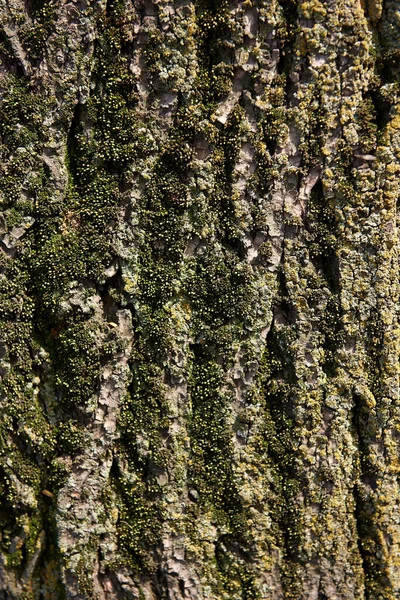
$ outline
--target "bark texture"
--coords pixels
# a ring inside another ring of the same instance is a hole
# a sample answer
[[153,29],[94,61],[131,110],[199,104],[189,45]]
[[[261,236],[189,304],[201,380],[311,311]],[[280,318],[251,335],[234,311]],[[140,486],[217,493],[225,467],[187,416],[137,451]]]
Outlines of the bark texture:
[[400,170],[400,6],[397,0],[145,0],[0,0],[0,378],[0,600],[282,600],[395,600],[400,598],[400,525],[399,280],[397,210]]

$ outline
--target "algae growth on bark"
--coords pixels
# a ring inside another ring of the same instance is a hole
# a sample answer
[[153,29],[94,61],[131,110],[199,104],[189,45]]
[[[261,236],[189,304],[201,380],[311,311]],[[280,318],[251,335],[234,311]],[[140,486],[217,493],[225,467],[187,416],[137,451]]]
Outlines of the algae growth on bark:
[[77,0],[0,0],[0,600],[395,600],[400,598],[400,527],[399,278],[397,216],[400,170],[400,4],[393,0]]

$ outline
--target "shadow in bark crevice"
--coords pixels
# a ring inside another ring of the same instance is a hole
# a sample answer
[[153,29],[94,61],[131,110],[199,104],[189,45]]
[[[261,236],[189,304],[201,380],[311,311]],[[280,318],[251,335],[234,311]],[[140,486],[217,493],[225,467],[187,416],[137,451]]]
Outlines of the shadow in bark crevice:
[[354,394],[353,399],[354,404],[352,417],[353,433],[359,452],[358,459],[359,463],[358,478],[353,489],[353,494],[355,502],[355,518],[357,530],[357,543],[362,563],[366,588],[366,599],[372,600],[380,594],[384,597],[392,597],[393,589],[385,558],[386,549],[383,540],[382,529],[377,518],[377,508],[376,504],[379,500],[379,494],[375,493],[379,486],[380,471],[373,465],[375,454],[370,457],[370,451],[373,444],[378,442],[379,432],[379,425],[373,415],[373,411],[358,394]]
[[298,464],[295,442],[296,436],[295,414],[296,406],[296,375],[290,349],[290,343],[295,332],[295,324],[281,323],[278,328],[274,321],[267,337],[263,361],[261,384],[264,390],[266,407],[264,436],[267,444],[267,452],[273,464],[275,475],[272,488],[276,498],[274,505],[270,508],[272,516],[282,535],[282,544],[283,562],[281,568],[282,586],[290,593],[300,595],[300,589],[296,589],[297,572],[306,561],[301,548],[304,540],[304,526],[301,519],[303,513],[301,496],[306,492],[307,485]]

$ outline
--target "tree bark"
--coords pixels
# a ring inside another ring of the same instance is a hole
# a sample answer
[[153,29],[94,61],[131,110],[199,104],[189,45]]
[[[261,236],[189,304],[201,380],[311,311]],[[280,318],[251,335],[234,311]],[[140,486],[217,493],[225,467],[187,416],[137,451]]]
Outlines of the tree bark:
[[394,0],[196,0],[0,0],[0,378],[0,599],[47,600],[182,600],[394,600],[400,598],[400,528],[399,279],[397,214],[400,168],[400,4]]

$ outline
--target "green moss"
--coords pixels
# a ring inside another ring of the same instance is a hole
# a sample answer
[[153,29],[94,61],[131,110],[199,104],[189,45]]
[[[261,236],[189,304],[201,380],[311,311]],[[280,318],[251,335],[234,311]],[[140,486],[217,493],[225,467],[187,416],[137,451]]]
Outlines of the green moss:
[[223,58],[226,53],[226,45],[225,41],[231,32],[231,28],[229,5],[227,1],[219,2],[212,0],[202,0],[196,3],[197,19],[197,31],[199,66],[199,71],[197,79],[197,92],[203,103],[211,108],[219,99],[231,89],[233,74],[232,66]]
[[302,166],[307,169],[317,163],[320,159],[325,142],[327,115],[327,108],[324,99],[324,94],[322,88],[322,83],[318,80],[310,84],[309,96],[312,101],[312,109],[307,113],[308,118],[307,127],[299,147],[302,157]]
[[[8,75],[6,81],[6,92],[0,108],[0,134],[2,141],[3,161],[5,157],[4,152],[11,154],[19,147],[25,148],[33,150],[38,150],[38,143],[43,140],[43,121],[51,99],[47,99],[43,93],[37,92],[26,78]],[[28,157],[26,156],[20,159],[25,161]]]
[[0,55],[3,61],[4,59],[8,60],[12,59],[13,55],[13,51],[11,43],[9,39],[6,34],[2,31],[0,31]]
[[[161,382],[161,375],[160,368],[153,361],[151,356],[145,346],[144,340],[139,338],[133,348],[132,357],[132,381],[130,387],[130,392],[126,397],[122,406],[120,419],[121,437],[121,442],[124,448],[129,449],[136,468],[142,472],[149,460],[160,466],[165,466],[169,454],[166,448],[163,448],[162,438],[163,430],[167,429],[169,423],[168,414],[168,406],[165,400]],[[138,436],[144,436],[147,448],[144,454],[138,453],[137,442]]]
[[[126,471],[120,471],[117,466],[113,470],[112,484],[118,498],[119,521],[117,526],[118,534],[118,543],[122,561],[138,572],[153,572],[155,568],[153,561],[153,548],[159,541],[163,515],[162,511],[161,492],[155,480],[155,473],[161,468],[166,468],[170,459],[170,451],[164,443],[170,421],[168,417],[168,406],[165,400],[161,380],[161,371],[154,361],[153,346],[148,344],[150,331],[143,331],[145,337],[138,336],[132,349],[131,364],[132,380],[129,393],[124,397],[119,418],[120,437],[116,449],[117,455],[128,461],[129,471],[134,473],[133,480],[128,479]],[[157,332],[153,341],[156,345]]]
[[29,528],[25,542],[25,549],[28,559],[32,557],[36,550],[40,534],[43,526],[43,522],[40,516],[36,515],[30,520],[29,524]]
[[[204,511],[211,511],[216,525],[225,532],[218,537],[215,543],[215,554],[219,586],[232,597],[251,598],[261,598],[254,582],[254,573],[252,569],[252,541],[246,526],[246,514],[240,499],[232,467],[233,461],[233,450],[231,430],[225,422],[230,399],[223,391],[223,369],[210,358],[210,354],[205,347],[199,347],[195,352],[190,382],[191,388],[191,411],[189,431],[191,442],[190,466],[188,474],[190,487],[198,493],[197,503],[188,507],[188,518],[196,522]],[[191,530],[188,522],[189,535]]]
[[277,30],[277,36],[283,47],[283,53],[285,58],[283,67],[287,72],[291,66],[292,50],[295,40],[300,28],[298,24],[298,6],[295,0],[291,0],[279,3],[280,12]]
[[66,454],[70,455],[74,454],[83,448],[84,444],[84,436],[81,427],[79,427],[78,423],[74,423],[73,421],[68,421],[60,424],[58,428],[58,432],[57,441],[59,449]]
[[[281,56],[273,82],[265,79],[265,62],[243,78],[246,91],[224,125],[215,117],[218,104],[231,91],[237,60],[235,47],[243,13],[252,7],[248,1],[234,19],[230,3],[202,0],[196,3],[196,24],[180,23],[188,38],[176,36],[180,5],[168,24],[169,30],[151,31],[144,53],[151,92],[147,100],[155,109],[142,124],[138,108],[137,79],[130,71],[132,52],[141,51],[129,37],[134,28],[123,0],[109,0],[97,19],[91,91],[86,104],[74,107],[62,89],[65,123],[70,124],[66,157],[68,184],[64,194],[57,194],[64,173],[41,163],[42,146],[47,140],[43,121],[55,105],[25,80],[8,79],[0,115],[1,194],[5,232],[20,225],[27,215],[36,220],[0,263],[8,276],[0,281],[0,331],[4,340],[4,413],[1,427],[0,518],[4,554],[26,522],[26,541],[10,555],[9,564],[20,570],[33,552],[41,525],[11,475],[31,489],[47,531],[55,501],[41,494],[43,489],[56,493],[69,475],[68,459],[83,450],[85,434],[78,423],[68,420],[98,392],[102,369],[122,350],[118,329],[108,332],[107,315],[124,305],[133,312],[134,342],[130,364],[132,380],[122,404],[110,486],[105,492],[104,511],[118,507],[117,529],[119,552],[109,570],[126,565],[138,574],[155,574],[166,500],[155,474],[161,471],[173,474],[168,485],[181,486],[185,467],[176,449],[185,433],[175,434],[176,414],[172,415],[165,391],[173,389],[172,364],[177,342],[183,356],[176,370],[189,379],[189,482],[195,492],[182,520],[200,551],[208,551],[195,526],[207,515],[215,542],[215,559],[206,564],[216,581],[213,596],[246,599],[262,598],[254,579],[261,560],[238,482],[238,473],[256,464],[262,473],[261,510],[271,518],[271,527],[262,531],[270,546],[271,563],[281,551],[284,597],[300,598],[305,538],[301,497],[309,492],[301,467],[303,458],[296,446],[320,424],[318,409],[300,417],[311,397],[298,380],[299,331],[296,325],[299,291],[304,291],[305,319],[312,318],[313,332],[326,354],[319,364],[328,376],[337,376],[337,353],[343,343],[338,275],[335,271],[340,210],[359,201],[352,173],[355,147],[342,139],[336,157],[334,198],[330,198],[318,182],[312,191],[304,221],[283,216],[286,234],[280,292],[276,297],[276,318],[266,343],[255,391],[244,394],[237,421],[248,426],[260,422],[239,453],[234,445],[230,409],[235,390],[229,374],[242,351],[258,363],[261,322],[269,308],[264,291],[272,245],[268,239],[259,249],[259,259],[250,264],[242,235],[267,230],[271,209],[267,201],[272,184],[283,175],[287,126],[297,111],[288,108],[293,65],[306,83],[307,97],[295,123],[302,133],[303,175],[321,158],[327,132],[326,88],[304,63],[293,63],[298,11],[308,10],[322,28],[321,7],[297,7],[294,2],[283,2],[261,20],[268,7],[258,7],[260,25],[252,58],[267,57],[270,33],[274,30]],[[369,571],[377,565],[378,574],[366,577],[371,595],[387,589],[387,571],[373,556],[381,550],[371,514],[376,505],[365,496],[361,484],[359,515],[372,531],[360,529],[361,545]],[[22,27],[21,38],[30,60],[40,61],[52,24],[54,3],[37,0],[32,4],[33,27]],[[370,95],[355,116],[361,152],[373,152],[378,125],[376,96]],[[367,443],[376,438],[379,423],[362,398],[357,413],[363,433],[361,471],[367,477],[376,477]],[[244,143],[255,148],[257,167],[244,199],[235,184],[235,170]],[[376,327],[367,332],[364,371],[379,371],[385,339],[378,317]],[[154,98],[161,90],[176,93],[176,114],[160,128]],[[96,307],[85,312],[80,305],[68,306],[68,295],[81,286],[96,295]],[[133,281],[116,274],[103,285],[103,274],[123,244],[120,261]],[[77,570],[82,594],[93,596],[85,552]],[[187,96],[172,70],[176,67],[197,80]],[[385,78],[396,79],[395,53],[387,47]],[[250,97],[253,93],[258,132],[248,131]],[[299,286],[290,295],[284,281],[296,266]],[[316,486],[333,476],[329,469],[317,468]],[[126,240],[118,222],[124,212],[132,239]],[[207,158],[198,161],[194,147],[205,141]],[[3,42],[0,52],[10,61],[13,50]],[[146,189],[139,199],[131,197],[131,189],[140,190],[146,179]],[[99,544],[94,537],[88,541],[88,553]],[[297,186],[301,181],[287,178],[282,184]],[[356,41],[354,26],[344,37]],[[163,18],[160,4],[156,9],[159,25]],[[191,72],[187,61],[198,62]]]
[[127,68],[126,58],[123,53],[116,54],[116,48],[121,48],[123,41],[117,24],[118,18],[117,9],[110,6],[109,17],[102,16],[99,21],[100,37],[96,51],[93,76],[98,82],[85,107],[77,105],[69,135],[66,161],[69,169],[69,186],[65,197],[38,196],[35,248],[28,259],[35,294],[41,297],[40,309],[55,314],[61,297],[71,281],[80,281],[86,278],[97,280],[104,269],[112,260],[112,243],[114,218],[121,200],[121,189],[126,179],[126,167],[137,155],[146,151],[146,139],[137,132],[137,120],[133,109],[136,105],[136,97],[132,92],[133,79]]
[[222,380],[221,368],[206,357],[207,353],[200,352],[193,366],[191,386],[192,413],[190,423],[191,449],[192,456],[191,461],[192,466],[189,471],[189,476],[193,486],[198,490],[201,504],[211,504],[220,512],[224,514],[233,531],[237,534],[243,533],[242,509],[235,487],[230,458],[233,451],[230,432],[225,423],[225,415],[227,400],[221,392]]
[[[275,153],[285,142],[286,132],[286,126],[289,116],[285,101],[286,87],[286,74],[276,74],[272,80],[269,86],[265,87],[264,96],[265,109],[263,111],[263,115],[259,122],[259,130],[256,136],[253,137],[253,142],[255,153],[256,168],[254,173],[249,179],[248,184],[250,189],[252,189],[261,196],[269,191],[277,173],[277,169]],[[252,207],[254,214],[255,226],[261,229],[265,229],[265,225],[263,221],[263,212],[260,206],[256,205]],[[259,77],[259,74],[255,73],[253,77]]]
[[273,520],[278,526],[277,534],[284,553],[281,575],[286,597],[294,599],[300,595],[299,572],[303,558],[302,547],[304,536],[304,526],[302,509],[298,501],[300,490],[305,489],[305,482],[302,482],[295,450],[296,424],[294,413],[296,402],[296,381],[293,365],[294,358],[292,348],[292,343],[296,337],[296,328],[294,324],[278,329],[274,325],[268,335],[266,348],[261,361],[258,386],[264,390],[265,414],[264,424],[257,438],[258,453],[267,455],[271,463],[270,468],[273,475],[273,493],[269,509]]
[[251,327],[255,316],[255,299],[256,291],[253,286],[253,273],[250,267],[242,264],[231,250],[210,246],[205,254],[197,259],[196,268],[188,282],[187,295],[191,302],[194,314],[194,327],[201,344],[224,344],[224,332],[233,340],[234,335],[241,332],[244,326]]
[[125,6],[125,0],[107,0],[106,9],[106,13],[110,20],[111,25],[118,25],[118,20],[123,18],[124,14]]
[[270,154],[273,155],[281,139],[282,127],[286,122],[287,110],[285,104],[285,96],[286,74],[275,75],[270,85],[265,92],[267,105],[262,118],[259,123],[260,131],[260,138],[262,143],[265,144]]
[[[56,495],[57,491],[63,487],[66,483],[71,472],[71,468],[57,458],[57,457],[49,461],[47,466],[46,475],[47,481],[46,485],[54,496]],[[71,450],[71,454],[73,455],[73,453],[79,451],[80,447],[78,448],[76,443],[74,439],[75,444]],[[65,448],[65,444],[63,448],[63,446],[57,448],[57,452],[63,452]]]
[[339,297],[335,294],[329,299],[324,312],[321,317],[320,324],[320,329],[324,337],[322,344],[324,351],[324,367],[327,372],[334,375],[337,365],[337,351],[343,344],[345,336],[343,329],[342,319],[343,315],[340,305]]
[[95,343],[96,329],[88,326],[84,323],[70,323],[69,326],[64,326],[59,332],[54,334],[54,348],[53,353],[56,369],[56,378],[55,382],[66,402],[72,402],[78,404],[83,404],[88,401],[100,376],[101,358],[100,350]]
[[118,503],[119,513],[119,518],[117,526],[118,536],[118,545],[122,556],[128,563],[133,570],[142,573],[153,573],[157,570],[151,550],[160,543],[161,533],[162,513],[159,503],[154,502],[151,492],[147,491],[144,483],[133,485],[120,477],[117,484],[119,499]]
[[372,98],[368,97],[359,105],[356,117],[356,121],[360,129],[360,133],[358,134],[361,152],[367,154],[372,154],[376,148],[378,127],[377,122],[376,110]]
[[[257,588],[254,579],[254,575],[251,570],[251,567],[247,566],[243,561],[238,562],[234,552],[238,550],[234,539],[227,535],[221,537],[216,544],[215,554],[220,578],[224,591],[230,595],[230,597],[240,598],[244,600],[260,600],[262,597],[260,592]],[[250,564],[251,558],[251,553],[245,557]]]
[[33,18],[33,22],[30,24],[27,23],[21,26],[20,34],[23,45],[30,58],[34,60],[38,60],[42,58],[46,47],[46,43],[54,28],[54,23],[56,16],[56,5],[54,1],[46,2],[42,2],[42,0],[34,0],[30,6]]
[[90,551],[97,548],[97,536],[89,534],[85,548],[80,555],[79,560],[74,573],[77,578],[80,593],[84,594],[88,597],[94,597],[94,585],[93,578],[90,573],[87,567],[88,563],[88,558],[90,555]]
[[[365,584],[368,597],[381,597],[388,600],[393,597],[393,591],[390,574],[386,560],[386,548],[382,541],[380,533],[376,526],[376,509],[375,504],[372,499],[368,497],[369,494],[360,483],[356,488],[357,512],[357,519],[360,550],[363,561],[365,576]],[[372,476],[365,473],[365,477]],[[375,477],[372,475],[374,482]]]
[[[324,277],[329,288],[336,292],[338,288],[337,234],[338,218],[336,198],[325,198],[322,182],[318,181],[311,190],[307,208],[306,227],[305,237],[310,257],[316,268],[318,274]],[[314,284],[313,288],[322,287]]]
[[0,521],[2,534],[1,541],[1,546],[4,553],[8,553],[12,539],[16,529],[16,521],[17,515],[15,509],[16,497],[12,487],[11,479],[5,469],[0,464],[0,498],[1,496]]

